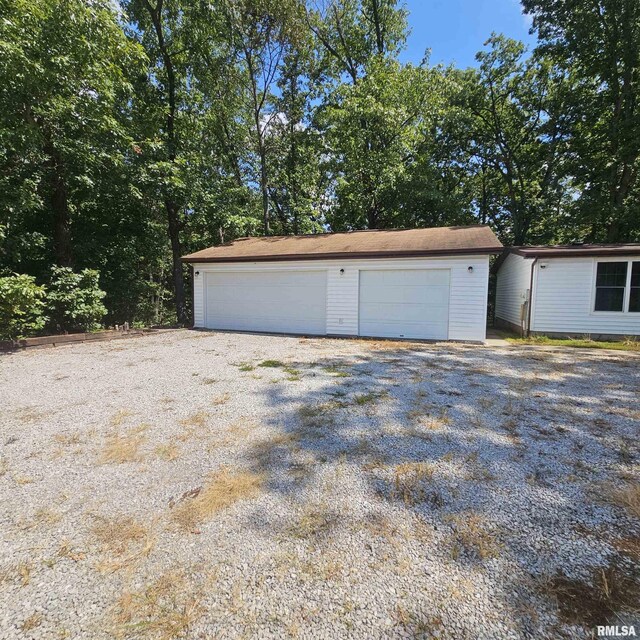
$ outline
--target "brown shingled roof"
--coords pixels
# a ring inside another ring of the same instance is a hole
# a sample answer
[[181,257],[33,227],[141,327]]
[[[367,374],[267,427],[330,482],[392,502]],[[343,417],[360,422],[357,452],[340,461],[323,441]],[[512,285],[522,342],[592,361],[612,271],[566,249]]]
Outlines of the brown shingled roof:
[[346,258],[389,257],[404,257],[455,254],[486,254],[502,252],[503,246],[488,226],[476,225],[472,226],[444,227],[403,230],[375,230],[291,236],[278,236],[242,238],[230,243],[205,249],[183,257],[184,262],[225,262]]
[[538,257],[570,257],[593,256],[626,255],[640,255],[640,243],[621,243],[619,244],[581,244],[559,245],[535,246],[522,246],[510,247],[508,251],[522,256],[531,258]]

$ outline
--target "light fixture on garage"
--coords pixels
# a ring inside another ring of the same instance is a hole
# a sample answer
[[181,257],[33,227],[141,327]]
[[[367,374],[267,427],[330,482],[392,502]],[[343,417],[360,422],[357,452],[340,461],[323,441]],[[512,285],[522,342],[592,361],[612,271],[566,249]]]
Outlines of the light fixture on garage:
[[197,270],[195,273],[195,276],[199,276],[200,274],[199,270],[198,272]]
[[474,271],[474,267],[472,266],[468,266],[468,272],[471,273]]
[[344,275],[345,270],[343,269],[345,268],[341,268],[340,270],[340,274],[343,275]]

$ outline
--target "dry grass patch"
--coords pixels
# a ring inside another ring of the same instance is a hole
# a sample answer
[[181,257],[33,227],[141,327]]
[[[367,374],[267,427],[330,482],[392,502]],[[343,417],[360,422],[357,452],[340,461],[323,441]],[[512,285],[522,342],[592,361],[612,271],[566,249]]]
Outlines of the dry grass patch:
[[252,431],[259,427],[259,423],[255,420],[247,417],[234,422],[225,428],[223,437],[216,442],[216,448],[218,444],[225,445],[233,444],[237,442],[245,443]]
[[168,443],[166,444],[158,445],[154,450],[156,455],[160,458],[167,461],[173,461],[179,458],[181,451],[179,446],[174,443]]
[[21,519],[18,525],[21,530],[29,530],[46,526],[52,526],[58,523],[62,518],[61,514],[50,507],[42,507],[38,509],[30,519]]
[[378,340],[358,339],[357,343],[366,348],[373,351],[417,351],[425,348],[424,343],[419,343],[406,341],[384,340]]
[[120,516],[114,517],[94,516],[94,521],[91,531],[95,540],[101,547],[103,551],[119,555],[125,553],[128,549],[130,544],[144,540],[148,535],[146,527],[130,516]]
[[37,422],[51,415],[52,411],[44,411],[34,407],[24,407],[15,411],[15,417],[19,422],[27,424]]
[[228,391],[224,393],[219,395],[212,399],[212,404],[215,406],[219,406],[223,405],[227,403],[231,397],[231,395]]
[[145,433],[148,427],[145,423],[133,428],[126,432],[116,432],[107,436],[101,455],[101,462],[105,464],[120,464],[130,462],[137,462],[142,460],[142,454],[140,450],[146,439]]
[[335,414],[337,410],[345,406],[344,402],[335,400],[327,402],[304,405],[298,409],[298,415],[301,425],[307,434],[312,435],[313,431],[325,427],[332,427],[335,423]]
[[405,505],[410,506],[425,502],[430,502],[435,506],[442,506],[444,501],[439,491],[428,488],[428,484],[432,479],[434,474],[435,468],[434,464],[429,462],[411,462],[409,463],[403,463],[395,467],[394,473],[392,497],[403,501]]
[[182,433],[177,439],[183,442],[195,438],[203,434],[210,414],[204,410],[200,410],[187,417],[180,420],[179,423],[182,428]]
[[33,568],[31,563],[27,561],[20,561],[18,562],[0,567],[0,584],[7,583],[16,583],[23,587],[29,585]]
[[462,513],[446,518],[453,528],[453,537],[452,558],[457,559],[463,552],[468,555],[483,559],[498,557],[501,546],[489,530],[487,520],[476,513]]
[[276,433],[268,438],[258,442],[251,448],[251,455],[255,460],[258,467],[263,469],[267,469],[274,455],[279,451],[292,446],[299,440],[299,434],[293,433]]
[[542,593],[556,602],[560,617],[566,623],[592,629],[597,625],[615,622],[617,613],[624,611],[637,615],[640,611],[640,581],[623,569],[613,565],[595,571],[590,582],[573,579],[561,574],[545,578],[540,581],[539,588]]
[[80,433],[76,432],[71,434],[63,433],[54,434],[53,438],[55,442],[65,447],[68,447],[80,444],[82,440]]
[[437,431],[451,424],[451,419],[448,414],[447,407],[438,408],[432,404],[422,402],[418,399],[414,404],[414,408],[407,412],[406,416],[409,421],[415,423],[421,427],[431,431]]
[[[276,566],[276,574],[279,580],[285,580],[294,571],[301,578],[310,581],[330,582],[339,580],[344,576],[345,568],[338,555],[323,553],[312,553],[309,545],[301,545],[296,551],[280,553],[274,558]],[[291,637],[299,637],[298,633]]]
[[184,530],[191,531],[220,511],[234,504],[239,501],[252,499],[259,494],[264,483],[264,475],[240,471],[234,471],[224,468],[219,471],[212,473],[209,477],[207,482],[195,496],[182,502],[175,507],[172,514],[172,519]]
[[128,418],[134,415],[134,412],[127,409],[121,409],[112,416],[110,420],[110,426],[114,428],[120,427],[126,420]]
[[640,520],[640,483],[630,480],[626,481],[622,480],[618,485],[609,484],[602,486],[598,493],[605,501],[612,503],[625,509],[629,515]]
[[174,570],[165,573],[155,580],[139,590],[127,591],[120,597],[113,610],[113,627],[111,631],[116,638],[127,638],[165,640],[188,637],[190,628],[204,611],[200,604],[203,593],[182,571]]
[[82,550],[75,548],[72,542],[68,539],[63,539],[58,548],[56,555],[60,558],[66,558],[76,562],[86,559],[86,553]]
[[130,516],[118,516],[114,517],[94,516],[94,523],[91,530],[94,540],[99,546],[104,559],[98,563],[97,568],[101,572],[110,573],[132,565],[139,559],[148,555],[154,546],[155,540],[147,527]]
[[196,412],[185,418],[180,420],[179,424],[184,427],[190,427],[205,428],[207,420],[210,415],[208,412],[201,410]]
[[335,526],[337,522],[337,516],[330,510],[326,504],[321,503],[317,505],[311,505],[306,508],[301,516],[290,526],[287,529],[288,534],[293,537],[300,539],[318,538],[328,534]]
[[21,623],[20,628],[24,633],[28,632],[40,626],[44,619],[41,613],[35,612],[29,616]]

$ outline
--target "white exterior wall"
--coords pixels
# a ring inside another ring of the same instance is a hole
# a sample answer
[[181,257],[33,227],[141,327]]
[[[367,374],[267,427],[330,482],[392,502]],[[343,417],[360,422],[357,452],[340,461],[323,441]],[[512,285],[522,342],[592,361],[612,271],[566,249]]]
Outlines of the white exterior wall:
[[640,260],[639,257],[617,256],[613,258],[586,257],[582,258],[540,258],[534,270],[534,299],[531,330],[540,333],[597,334],[626,335],[640,335],[640,313],[610,312],[593,312],[596,268],[597,262],[610,261]]
[[534,260],[510,253],[500,267],[497,276],[496,289],[495,312],[496,317],[507,321],[521,327],[521,306],[527,299],[527,292],[530,287],[531,277],[531,265]]
[[[298,269],[327,270],[327,335],[358,335],[359,279],[360,269],[450,269],[449,340],[483,341],[486,336],[486,320],[489,270],[489,256],[482,255],[450,258],[355,259],[258,262],[194,263],[194,327],[205,327],[204,306],[204,274],[208,271],[294,270]],[[473,266],[473,272],[468,271],[469,266]],[[344,269],[344,274],[340,275],[340,269]]]
[[[327,269],[327,334],[342,335],[358,335],[358,321],[359,269],[350,265],[336,268],[335,267]],[[345,268],[344,274],[340,274],[340,268]]]

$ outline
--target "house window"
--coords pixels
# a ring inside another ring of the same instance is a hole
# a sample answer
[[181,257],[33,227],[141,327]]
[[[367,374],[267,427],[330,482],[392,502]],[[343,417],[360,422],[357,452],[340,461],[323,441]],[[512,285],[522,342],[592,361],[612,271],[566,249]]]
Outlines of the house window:
[[597,264],[596,286],[595,307],[595,311],[616,311],[620,312],[624,310],[625,293],[627,278],[628,262],[601,262]]
[[629,312],[640,312],[640,262],[633,262],[632,265],[630,287],[629,308]]

